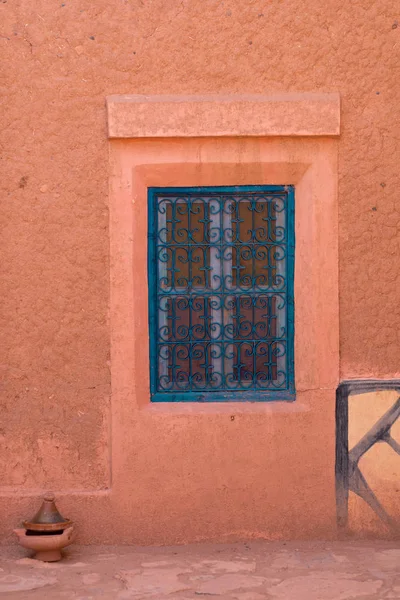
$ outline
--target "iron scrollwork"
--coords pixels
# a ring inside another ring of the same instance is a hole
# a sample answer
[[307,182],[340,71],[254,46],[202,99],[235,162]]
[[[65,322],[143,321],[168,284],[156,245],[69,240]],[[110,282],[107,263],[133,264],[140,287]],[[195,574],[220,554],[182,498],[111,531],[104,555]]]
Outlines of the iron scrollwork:
[[171,395],[202,392],[215,394],[219,392],[280,391],[288,393],[292,388],[293,291],[292,287],[294,251],[292,187],[215,191],[205,188],[198,190],[151,190],[149,209],[151,228],[149,251],[151,279],[153,296],[150,302],[151,334],[155,339],[152,356],[155,366],[152,385],[153,393]]

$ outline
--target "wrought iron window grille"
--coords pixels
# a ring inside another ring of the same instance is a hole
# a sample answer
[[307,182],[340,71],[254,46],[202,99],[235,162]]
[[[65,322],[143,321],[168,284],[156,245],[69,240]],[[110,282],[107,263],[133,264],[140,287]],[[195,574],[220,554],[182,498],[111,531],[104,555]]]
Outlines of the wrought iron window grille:
[[251,401],[294,400],[294,305],[293,290],[294,266],[294,186],[241,186],[218,188],[148,188],[149,244],[148,255],[151,401]]

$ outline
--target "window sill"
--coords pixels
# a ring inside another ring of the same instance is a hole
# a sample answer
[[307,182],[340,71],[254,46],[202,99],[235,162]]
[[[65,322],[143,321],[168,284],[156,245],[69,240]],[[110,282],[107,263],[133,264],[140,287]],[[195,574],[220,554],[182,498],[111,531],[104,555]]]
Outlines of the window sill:
[[282,391],[263,390],[240,391],[233,390],[229,391],[188,392],[176,393],[155,393],[152,398],[152,403],[185,403],[208,404],[212,403],[217,404],[229,402],[232,404],[243,403],[254,403],[289,402],[293,402],[296,397],[295,391],[284,390]]

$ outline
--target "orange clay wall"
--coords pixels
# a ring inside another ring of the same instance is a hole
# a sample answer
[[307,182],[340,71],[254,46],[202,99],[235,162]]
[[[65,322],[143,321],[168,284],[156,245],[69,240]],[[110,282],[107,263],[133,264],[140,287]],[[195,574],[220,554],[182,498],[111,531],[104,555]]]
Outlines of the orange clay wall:
[[[259,419],[244,416],[244,429],[235,434],[209,419],[168,421],[168,412],[160,416],[151,436],[146,436],[146,421],[137,430],[134,418],[131,432],[118,452],[120,478],[127,482],[116,505],[110,498],[113,436],[110,404],[109,243],[109,159],[105,99],[110,94],[266,94],[282,92],[339,92],[341,99],[341,132],[338,143],[340,378],[394,378],[400,371],[399,233],[400,91],[400,12],[396,0],[312,1],[294,0],[53,0],[0,0],[1,89],[1,149],[0,172],[1,206],[1,277],[0,518],[2,538],[9,541],[10,530],[35,511],[41,491],[52,487],[60,497],[60,508],[79,521],[82,542],[117,542],[167,543],[242,536],[275,537],[335,537],[333,468],[334,442],[334,408],[330,398],[326,431],[320,428],[323,418],[291,417],[291,433],[303,429],[298,442],[284,432],[284,418],[265,432]],[[223,480],[229,453],[235,453],[242,434],[254,466],[250,471],[246,462],[239,463],[232,479]],[[259,517],[262,507],[272,502],[282,474],[284,493],[277,496],[270,521]],[[189,482],[190,495],[181,506],[175,492]],[[156,459],[147,452],[152,443],[169,450]],[[308,469],[316,476],[306,483],[300,474],[305,455]],[[184,453],[183,470],[173,473],[173,464]],[[314,408],[324,401],[324,392],[315,392]],[[319,484],[328,478],[329,486],[319,495]],[[158,475],[167,469],[169,480],[161,483]],[[184,431],[178,451],[172,441]],[[235,493],[229,494],[229,480],[236,485]],[[281,522],[278,518],[280,506],[286,506]],[[141,465],[137,470],[130,468],[136,458]],[[259,494],[252,505],[252,486]],[[200,455],[206,443],[211,453]],[[291,513],[294,521],[285,529]],[[261,441],[269,434],[269,445]]]

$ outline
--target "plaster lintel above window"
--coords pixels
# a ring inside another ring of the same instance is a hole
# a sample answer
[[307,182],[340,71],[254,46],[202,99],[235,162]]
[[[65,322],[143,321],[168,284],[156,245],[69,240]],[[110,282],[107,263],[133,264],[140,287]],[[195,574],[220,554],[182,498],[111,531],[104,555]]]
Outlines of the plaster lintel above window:
[[160,138],[183,137],[229,137],[246,136],[250,137],[283,136],[340,136],[340,98],[338,93],[281,93],[268,95],[201,95],[174,96],[160,95],[115,95],[107,97],[108,138]]

